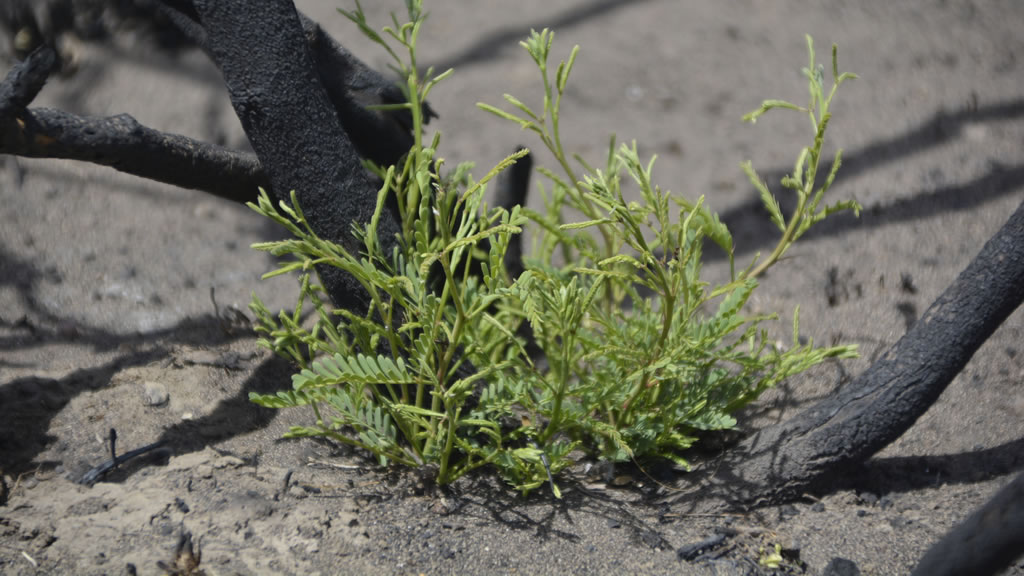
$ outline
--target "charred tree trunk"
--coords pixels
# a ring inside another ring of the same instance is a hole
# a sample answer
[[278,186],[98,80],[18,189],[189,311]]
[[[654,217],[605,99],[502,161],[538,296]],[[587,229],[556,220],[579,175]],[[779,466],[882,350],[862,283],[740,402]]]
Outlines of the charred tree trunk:
[[1023,203],[960,275],[927,310],[920,320],[880,359],[837,394],[785,422],[756,433],[732,450],[717,475],[733,501],[744,503],[773,503],[800,496],[804,491],[816,489],[864,461],[902,435],[931,406],[978,349],[1024,299],[1024,207]]
[[949,576],[994,574],[1008,566],[1014,559],[1024,555],[1024,472],[1008,485],[998,492],[992,499],[955,527],[944,537],[930,548],[915,569],[911,576]]
[[[323,238],[340,244],[354,252],[359,251],[352,229],[353,224],[368,222],[373,214],[377,193],[320,80],[297,12],[291,0],[198,0],[194,6],[207,37],[208,50],[223,74],[233,106],[256,153],[268,175],[274,195],[281,200],[288,200],[289,191],[294,190],[314,232]],[[369,303],[368,293],[355,279],[335,268],[322,266],[317,271],[334,303],[358,314],[366,313]],[[397,222],[388,210],[381,217],[378,232],[384,253],[390,253],[398,232]]]

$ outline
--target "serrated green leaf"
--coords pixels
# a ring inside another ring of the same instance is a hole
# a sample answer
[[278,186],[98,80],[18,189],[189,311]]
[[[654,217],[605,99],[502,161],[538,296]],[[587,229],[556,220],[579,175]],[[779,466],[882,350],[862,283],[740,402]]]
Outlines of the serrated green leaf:
[[770,192],[766,184],[757,174],[750,161],[741,163],[741,167],[751,183],[759,192],[763,203],[770,216],[771,220],[777,227],[780,231],[785,232],[785,224],[781,209],[776,199]]

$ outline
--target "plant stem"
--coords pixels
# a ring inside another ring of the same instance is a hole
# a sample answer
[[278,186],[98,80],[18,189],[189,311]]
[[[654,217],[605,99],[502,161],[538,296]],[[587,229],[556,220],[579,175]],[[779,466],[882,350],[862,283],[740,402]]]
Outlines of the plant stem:
[[564,397],[568,388],[570,357],[570,351],[574,345],[573,338],[575,327],[565,327],[569,329],[563,334],[562,359],[561,364],[559,367],[559,380],[554,402],[553,410],[547,426],[539,438],[539,444],[545,445],[555,432],[561,428],[561,411]]

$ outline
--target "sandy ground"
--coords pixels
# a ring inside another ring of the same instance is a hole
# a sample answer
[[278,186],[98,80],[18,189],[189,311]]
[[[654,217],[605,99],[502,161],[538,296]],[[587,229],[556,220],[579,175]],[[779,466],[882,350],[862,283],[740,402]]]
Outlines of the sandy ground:
[[[258,280],[274,263],[247,247],[282,233],[243,207],[81,163],[1,158],[0,167],[0,461],[10,498],[0,509],[0,572],[7,574],[153,574],[172,561],[181,531],[192,532],[206,574],[641,574],[757,574],[761,548],[784,547],[786,572],[820,574],[835,557],[852,560],[863,574],[904,574],[936,539],[1024,468],[1024,312],[1013,314],[917,425],[842,485],[786,506],[726,515],[690,515],[686,502],[669,508],[649,502],[655,487],[641,476],[620,487],[566,480],[566,499],[560,503],[541,493],[524,500],[484,474],[440,493],[407,474],[380,474],[355,454],[317,443],[278,440],[283,431],[307,415],[257,409],[245,397],[288,386],[289,367],[260,349],[240,316],[254,290],[273,308],[294,304],[294,285],[289,279]],[[799,303],[804,334],[818,341],[858,343],[863,359],[819,367],[767,395],[740,427],[748,431],[785,418],[848,382],[906,330],[1024,199],[1024,7],[1017,1],[677,2],[662,0],[543,2],[434,3],[421,43],[421,62],[456,71],[432,96],[447,159],[477,161],[479,174],[519,144],[535,145],[528,134],[473,108],[477,100],[498,104],[504,91],[536,103],[539,77],[517,42],[532,28],[553,27],[559,56],[582,46],[566,100],[563,131],[569,148],[599,162],[611,132],[660,158],[655,173],[662,186],[693,198],[701,194],[734,230],[740,263],[772,245],[774,234],[738,164],[750,158],[774,187],[810,134],[803,117],[778,112],[751,126],[738,119],[767,97],[804,101],[805,32],[814,35],[822,57],[832,41],[840,45],[840,68],[862,75],[837,96],[829,149],[845,148],[844,165],[832,197],[856,197],[867,208],[860,220],[840,218],[807,237],[765,280],[751,307],[788,316]],[[128,113],[150,127],[238,147],[246,145],[215,68],[194,49],[170,55],[130,32],[110,43],[82,45],[76,74],[51,80],[35,103],[93,116]],[[73,481],[107,457],[105,437],[115,427],[123,450],[159,440],[167,442],[157,459],[128,466],[90,489]],[[388,61],[327,3],[305,0],[301,8],[369,63],[382,69]],[[727,546],[693,561],[678,558],[678,549],[725,530]],[[401,2],[366,3],[372,20],[381,23]],[[723,276],[725,261],[711,257],[708,274]],[[169,398],[151,406],[146,391]],[[1005,573],[1024,574],[1022,563]]]

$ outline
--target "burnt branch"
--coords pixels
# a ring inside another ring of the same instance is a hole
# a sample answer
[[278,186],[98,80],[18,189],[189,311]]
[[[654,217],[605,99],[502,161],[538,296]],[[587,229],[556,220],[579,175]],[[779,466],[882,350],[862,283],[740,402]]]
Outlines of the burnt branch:
[[57,158],[84,161],[111,167],[122,172],[186,188],[194,189],[241,203],[255,200],[258,186],[268,187],[268,182],[255,155],[225,148],[178,135],[164,133],[144,126],[127,114],[101,118],[83,117],[52,109],[32,109],[24,111],[19,118],[0,127],[0,153],[39,158]]
[[108,166],[123,172],[166,183],[199,190],[238,202],[253,201],[258,186],[268,186],[268,182],[255,155],[228,149],[177,135],[164,133],[144,126],[128,115],[100,118],[79,116],[54,109],[26,109],[44,84],[55,63],[54,53],[49,47],[40,47],[12,69],[0,85],[0,153],[20,155],[25,157],[73,159]]
[[[12,69],[0,87],[0,152],[28,157],[70,159],[105,165],[126,173],[186,188],[195,189],[240,203],[254,200],[257,187],[270,188],[270,183],[256,155],[148,128],[127,115],[100,118],[80,116],[57,110],[27,108],[42,87],[54,66],[55,58],[51,48],[41,47]],[[342,125],[359,156],[384,166],[398,163],[414,142],[409,131],[410,116],[406,111],[379,112],[367,109],[364,104],[404,102],[404,96],[397,84],[366,65],[327,34],[312,20],[299,13],[304,39],[312,56],[317,74]],[[190,0],[167,0],[157,6],[187,37],[209,53],[208,34],[199,21],[198,13]],[[428,105],[424,105],[424,119],[436,116]]]
[[960,275],[927,310],[921,319],[877,362],[837,394],[789,420],[755,434],[736,447],[727,458],[727,473],[719,475],[733,492],[733,502],[779,502],[818,488],[864,461],[902,435],[930,407],[979,348],[1024,299],[1024,207],[1023,203]]
[[21,63],[17,65],[9,72],[0,86],[0,124],[5,124],[26,108],[42,89],[54,66],[56,59],[55,52],[51,48],[43,46],[35,50]]
[[[312,230],[321,237],[358,251],[352,231],[353,224],[369,222],[376,204],[377,187],[372,183],[321,81],[296,9],[290,0],[200,0],[193,3],[207,37],[209,53],[221,70],[234,108],[257,155],[268,174],[274,194],[278,199],[287,200],[289,191],[295,190]],[[320,266],[318,270],[321,280],[335,304],[361,314],[368,308],[369,300],[366,290],[352,277],[335,268]],[[385,210],[379,222],[378,233],[385,253],[390,253],[399,229],[393,214]]]
[[1020,474],[986,503],[949,532],[929,549],[914,570],[911,576],[944,576],[996,574],[1024,554],[1024,474]]
[[[328,34],[315,22],[298,11],[307,47],[312,58],[320,81],[340,120],[360,156],[382,166],[395,165],[414,143],[411,134],[411,115],[405,110],[379,112],[367,109],[366,105],[404,103],[407,99],[394,78],[389,79],[361,61]],[[217,62],[210,46],[209,34],[202,24],[194,2],[190,0],[164,0],[156,5],[185,35]],[[437,115],[428,104],[424,103],[424,122]]]

